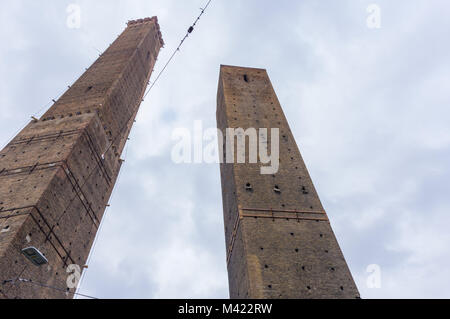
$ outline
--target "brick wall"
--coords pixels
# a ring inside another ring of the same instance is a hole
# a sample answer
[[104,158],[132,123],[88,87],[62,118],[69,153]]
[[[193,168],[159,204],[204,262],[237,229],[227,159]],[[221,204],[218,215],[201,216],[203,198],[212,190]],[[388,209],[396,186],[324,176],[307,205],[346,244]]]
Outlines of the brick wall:
[[228,248],[227,253],[230,292],[231,298],[359,298],[359,293],[335,237],[326,214],[308,172],[266,71],[262,69],[222,66],[219,81],[217,118],[218,126],[223,132],[226,128],[257,128],[280,128],[280,167],[278,173],[271,175],[260,175],[261,164],[248,164],[248,147],[246,164],[221,164],[221,173],[226,243]]
[[[120,157],[163,42],[156,17],[129,22],[126,29],[100,57],[38,121],[33,121],[12,140],[0,153],[0,298],[73,298],[74,289],[68,290],[66,282],[68,275],[66,269],[69,264],[85,265],[87,259],[121,166]],[[31,246],[38,248],[49,261],[48,265],[38,267],[33,265],[21,254],[21,250]],[[32,280],[37,283],[52,286],[62,290],[49,289],[26,283],[2,283],[17,278]]]

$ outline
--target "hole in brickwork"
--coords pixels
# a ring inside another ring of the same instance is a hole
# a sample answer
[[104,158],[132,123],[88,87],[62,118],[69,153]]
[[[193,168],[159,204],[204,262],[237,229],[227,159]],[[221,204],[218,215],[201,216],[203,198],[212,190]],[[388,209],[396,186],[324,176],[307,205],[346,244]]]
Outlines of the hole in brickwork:
[[248,76],[245,74],[243,77],[245,82],[249,83],[247,82],[249,82]]
[[300,249],[295,249],[295,253],[296,251],[298,254],[299,250]]
[[268,285],[268,288],[271,289],[272,289],[272,285]]
[[265,265],[265,268],[268,269],[270,267],[267,265]]
[[344,291],[344,287],[342,285],[340,288],[341,291]]
[[312,289],[311,286],[307,286],[307,289],[310,290]]

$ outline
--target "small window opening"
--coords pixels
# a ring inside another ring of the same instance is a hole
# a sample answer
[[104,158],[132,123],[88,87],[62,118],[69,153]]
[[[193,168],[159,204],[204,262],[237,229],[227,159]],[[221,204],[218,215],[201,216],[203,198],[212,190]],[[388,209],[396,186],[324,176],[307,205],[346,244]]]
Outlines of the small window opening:
[[249,83],[247,82],[249,82],[248,76],[245,74],[243,77],[245,82]]
[[274,190],[274,192],[279,193],[281,193],[281,190],[278,185],[275,185]]
[[306,187],[303,186],[302,189],[303,194],[307,195],[308,194],[310,193],[307,191]]

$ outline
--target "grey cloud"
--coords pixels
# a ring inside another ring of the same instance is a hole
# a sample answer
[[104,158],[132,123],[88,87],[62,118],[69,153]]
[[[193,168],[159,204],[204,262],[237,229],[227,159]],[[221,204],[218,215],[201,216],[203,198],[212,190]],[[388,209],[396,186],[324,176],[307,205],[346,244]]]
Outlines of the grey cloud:
[[[366,27],[366,7],[374,1],[215,1],[185,45],[143,104],[128,148],[126,162],[80,291],[100,297],[139,298],[228,298],[221,200],[220,175],[217,165],[174,165],[170,158],[172,131],[178,127],[192,128],[195,120],[204,120],[204,127],[214,127],[219,64],[229,64],[267,68],[282,105],[363,297],[370,298],[429,297],[448,298],[450,274],[445,266],[450,260],[447,246],[450,202],[447,196],[450,160],[448,39],[450,23],[445,14],[450,7],[446,1],[375,1],[382,7],[382,29],[373,31]],[[82,8],[82,29],[69,29],[65,26],[67,1],[29,1],[4,4],[0,13],[0,36],[5,44],[0,47],[0,140],[5,142],[21,124],[59,94],[82,73],[123,29],[128,19],[158,15],[166,45],[159,58],[155,72],[159,71],[180,40],[204,1],[88,1],[76,1]],[[371,263],[380,264],[382,272],[382,289],[368,289],[366,268]]]

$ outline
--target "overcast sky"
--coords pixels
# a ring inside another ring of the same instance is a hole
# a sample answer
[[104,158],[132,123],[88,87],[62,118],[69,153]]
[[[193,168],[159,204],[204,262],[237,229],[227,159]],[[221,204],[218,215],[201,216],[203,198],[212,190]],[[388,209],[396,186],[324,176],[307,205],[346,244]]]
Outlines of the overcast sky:
[[[172,133],[175,128],[193,128],[194,121],[201,120],[205,127],[215,127],[216,95],[220,63],[267,69],[347,261],[363,298],[450,298],[450,231],[450,166],[450,85],[449,2],[445,0],[378,0],[279,0],[213,0],[211,6],[182,50],[142,105],[126,151],[126,159],[84,280],[79,292],[102,298],[229,298],[219,168],[216,164],[177,165],[171,161]],[[124,28],[127,20],[158,15],[165,44],[157,63],[155,71],[159,71],[207,0],[180,0],[0,1],[0,143],[4,146],[34,113],[38,115],[91,65]],[[369,289],[367,267],[374,264],[381,268],[381,289]],[[381,8],[381,28],[369,28],[367,8],[373,2]],[[81,28],[69,28],[67,7],[76,3],[81,10]]]

